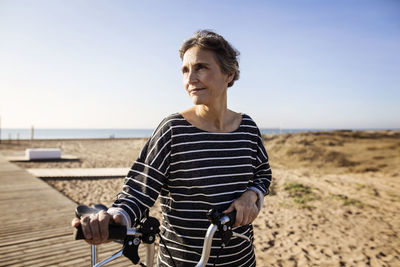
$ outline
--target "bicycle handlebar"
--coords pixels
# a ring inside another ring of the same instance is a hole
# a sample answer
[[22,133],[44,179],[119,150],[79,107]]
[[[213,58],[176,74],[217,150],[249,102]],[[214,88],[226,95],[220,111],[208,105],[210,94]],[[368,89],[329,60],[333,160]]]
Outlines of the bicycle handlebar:
[[229,222],[226,222],[230,224],[230,225],[234,225],[236,220],[236,210],[230,213],[224,215],[227,216],[229,218]]
[[[136,228],[129,228],[123,225],[111,224],[109,226],[109,240],[123,240],[124,246],[122,250],[98,264],[95,266],[100,266],[122,255],[126,256],[135,264],[141,263],[137,252],[139,244],[143,241],[144,243],[153,244],[155,237],[155,235],[159,233],[159,221],[155,218],[151,217],[147,217],[140,222],[140,226]],[[231,232],[236,219],[236,211],[226,214],[213,209],[206,214],[211,223],[205,236],[201,258],[196,267],[203,267],[207,264],[210,254],[211,247],[214,234],[217,230],[221,230],[222,240],[222,247],[225,247],[232,235],[248,240],[250,243],[250,239],[244,235]],[[75,212],[77,217],[88,216],[101,210],[106,210],[106,207],[102,205],[96,205],[91,208],[82,205],[77,207]],[[85,239],[81,224],[76,228],[75,237],[76,240]]]

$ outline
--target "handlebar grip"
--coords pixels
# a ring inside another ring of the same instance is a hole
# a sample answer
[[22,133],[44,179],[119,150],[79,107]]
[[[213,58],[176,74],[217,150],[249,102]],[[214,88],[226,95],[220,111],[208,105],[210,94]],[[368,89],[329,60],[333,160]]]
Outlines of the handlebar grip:
[[[127,227],[123,225],[111,224],[109,226],[109,235],[108,239],[111,240],[124,240],[127,234]],[[75,240],[78,240],[85,239],[81,225],[78,225],[78,227],[76,227]]]

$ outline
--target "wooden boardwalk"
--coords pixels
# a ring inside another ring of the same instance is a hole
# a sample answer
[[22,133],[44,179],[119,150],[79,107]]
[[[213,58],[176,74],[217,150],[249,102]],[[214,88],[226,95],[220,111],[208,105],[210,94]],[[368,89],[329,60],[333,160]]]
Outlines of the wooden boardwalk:
[[[0,155],[0,209],[3,213],[0,217],[0,266],[90,266],[90,247],[85,241],[75,241],[73,237],[73,230],[70,223],[74,215],[75,203],[51,187],[46,183],[30,174],[23,169],[7,161],[4,157]],[[112,243],[99,246],[100,260],[112,254],[119,249],[120,245]],[[111,266],[132,266],[131,262],[123,257],[111,263]],[[144,256],[140,257],[144,260]]]

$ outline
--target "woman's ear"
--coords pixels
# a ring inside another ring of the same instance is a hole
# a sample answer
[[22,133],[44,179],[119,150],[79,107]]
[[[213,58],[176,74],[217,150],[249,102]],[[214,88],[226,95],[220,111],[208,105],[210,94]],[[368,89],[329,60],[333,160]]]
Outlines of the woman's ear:
[[234,73],[230,73],[232,74],[228,74],[226,78],[226,80],[227,84],[231,83],[234,77]]

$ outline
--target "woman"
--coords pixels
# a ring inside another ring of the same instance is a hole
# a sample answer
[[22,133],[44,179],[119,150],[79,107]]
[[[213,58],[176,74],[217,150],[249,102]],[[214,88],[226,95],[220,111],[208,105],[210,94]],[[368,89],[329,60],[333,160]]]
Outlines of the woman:
[[[200,258],[203,241],[209,223],[205,213],[213,207],[226,213],[236,210],[235,232],[241,233],[253,239],[252,223],[258,214],[270,183],[271,172],[266,153],[259,130],[254,122],[249,116],[229,110],[227,106],[227,89],[239,78],[238,53],[222,36],[210,31],[203,30],[196,33],[181,46],[180,53],[182,61],[183,84],[194,105],[191,109],[168,116],[162,121],[144,147],[140,155],[128,174],[122,191],[111,208],[94,216],[73,220],[73,227],[82,224],[84,235],[90,244],[99,244],[106,241],[108,234],[107,226],[111,222],[132,225],[155,201],[160,196],[162,219],[161,233],[174,259],[176,266],[194,266]],[[214,241],[209,263],[217,262],[218,266],[256,266],[252,243],[239,238],[232,238],[227,246],[220,252],[220,238]],[[164,246],[160,244],[158,259],[158,266],[172,266],[172,262]]]

